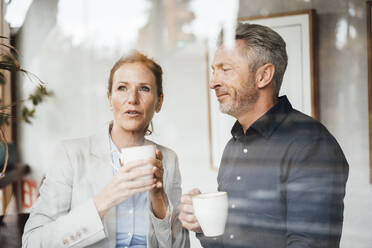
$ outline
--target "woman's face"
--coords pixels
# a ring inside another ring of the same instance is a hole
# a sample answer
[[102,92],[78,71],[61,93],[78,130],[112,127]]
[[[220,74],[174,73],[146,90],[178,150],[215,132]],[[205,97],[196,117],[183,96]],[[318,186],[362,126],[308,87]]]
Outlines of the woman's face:
[[150,122],[155,112],[159,112],[161,108],[163,96],[157,96],[157,88],[154,75],[146,66],[139,62],[123,64],[114,74],[111,94],[108,95],[109,104],[114,116],[114,125],[119,125],[122,130],[129,132],[137,132],[144,133]]

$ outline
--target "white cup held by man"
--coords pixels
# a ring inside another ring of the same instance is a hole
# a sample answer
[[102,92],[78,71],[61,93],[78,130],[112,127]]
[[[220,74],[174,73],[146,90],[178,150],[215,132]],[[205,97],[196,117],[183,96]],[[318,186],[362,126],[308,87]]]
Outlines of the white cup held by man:
[[195,215],[202,229],[205,236],[210,237],[218,236],[223,234],[224,232],[226,222],[228,213],[228,201],[226,192],[217,192],[211,193],[200,194],[192,197],[193,206]]
[[[120,157],[121,163],[125,166],[126,163],[137,160],[145,160],[151,158],[155,158],[156,156],[155,151],[156,153],[156,146],[154,145],[145,145],[143,146],[139,146],[129,147],[121,149]],[[150,164],[146,164],[146,165],[133,169],[136,170],[142,170],[147,168],[151,168],[154,167]],[[151,179],[153,176],[149,175],[151,176],[145,176],[137,178],[137,180]]]

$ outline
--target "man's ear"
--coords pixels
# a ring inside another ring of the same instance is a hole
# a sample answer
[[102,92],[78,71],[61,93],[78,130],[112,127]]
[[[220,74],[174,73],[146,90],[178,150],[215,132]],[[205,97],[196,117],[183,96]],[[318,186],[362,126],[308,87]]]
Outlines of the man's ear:
[[163,94],[161,94],[158,98],[158,100],[155,110],[157,113],[160,112],[163,102],[164,98]]
[[265,88],[266,87],[272,82],[275,71],[275,67],[273,64],[269,63],[267,63],[258,68],[256,72],[256,84],[259,89]]

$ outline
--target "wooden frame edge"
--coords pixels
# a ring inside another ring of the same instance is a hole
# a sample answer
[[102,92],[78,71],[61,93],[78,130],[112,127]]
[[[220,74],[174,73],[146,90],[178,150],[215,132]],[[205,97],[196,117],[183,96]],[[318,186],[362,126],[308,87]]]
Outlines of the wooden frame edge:
[[372,64],[372,29],[371,23],[372,21],[371,13],[372,7],[372,1],[367,1],[366,4],[366,10],[367,32],[367,46],[368,60],[367,64],[368,78],[368,110],[369,142],[369,183],[372,184],[372,74],[371,70]]
[[209,63],[208,44],[206,41],[205,45],[206,49],[205,57],[206,65],[206,87],[207,101],[208,121],[208,133],[209,139],[208,137],[209,145],[209,161],[210,161],[209,165],[210,169],[217,171],[218,171],[218,168],[215,168],[213,165],[214,161],[213,157],[212,134],[211,108],[209,88],[210,73],[209,68]]
[[245,21],[262,19],[279,17],[290,16],[304,14],[310,14],[310,15],[314,12],[315,14],[315,9],[307,9],[305,10],[291,11],[279,13],[271,14],[263,16],[242,17],[238,18],[238,21]]
[[318,61],[318,46],[316,32],[317,22],[316,9],[312,9],[308,11],[309,16],[310,48],[310,56],[311,90],[311,97],[312,115],[315,119],[320,120],[320,116],[319,95],[319,71],[318,69],[319,63],[315,63]]

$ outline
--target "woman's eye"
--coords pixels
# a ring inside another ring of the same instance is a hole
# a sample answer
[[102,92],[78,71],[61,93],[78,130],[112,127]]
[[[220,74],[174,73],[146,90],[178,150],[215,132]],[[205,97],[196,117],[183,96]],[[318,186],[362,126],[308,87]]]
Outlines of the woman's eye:
[[142,91],[149,92],[150,90],[150,88],[146,86],[143,86],[139,89]]
[[125,91],[126,89],[126,87],[122,85],[118,87],[118,90],[121,91]]

